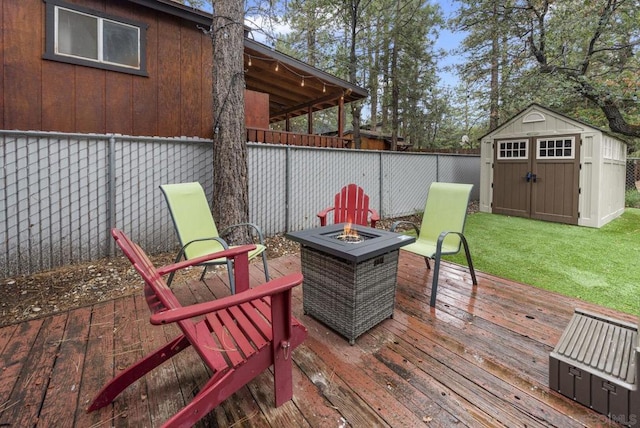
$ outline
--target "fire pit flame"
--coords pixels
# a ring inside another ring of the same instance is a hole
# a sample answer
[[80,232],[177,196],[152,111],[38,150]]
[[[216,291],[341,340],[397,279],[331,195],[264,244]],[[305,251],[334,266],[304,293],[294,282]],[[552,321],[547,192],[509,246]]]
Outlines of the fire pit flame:
[[362,241],[362,239],[355,228],[352,228],[352,224],[353,223],[349,222],[344,226],[343,233],[337,236],[337,238],[345,242],[350,243],[358,243]]

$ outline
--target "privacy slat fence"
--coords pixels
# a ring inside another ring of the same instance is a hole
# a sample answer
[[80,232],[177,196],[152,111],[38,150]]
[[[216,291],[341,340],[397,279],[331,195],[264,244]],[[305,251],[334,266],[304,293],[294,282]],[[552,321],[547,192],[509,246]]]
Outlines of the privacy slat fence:
[[[213,191],[212,141],[193,138],[155,138],[106,135],[0,131],[0,278],[32,273],[72,263],[93,260],[111,255],[114,248],[108,232],[114,225],[124,230],[150,253],[174,251],[178,242],[158,185],[166,183],[200,181],[210,199]],[[370,204],[385,218],[412,214],[422,210],[429,184],[434,181],[466,182],[475,184],[473,199],[478,199],[480,162],[478,156],[351,150],[248,143],[249,191],[250,221],[259,224],[266,236],[318,226],[316,213],[330,204],[335,193],[345,184],[353,182],[363,187],[371,199]]]

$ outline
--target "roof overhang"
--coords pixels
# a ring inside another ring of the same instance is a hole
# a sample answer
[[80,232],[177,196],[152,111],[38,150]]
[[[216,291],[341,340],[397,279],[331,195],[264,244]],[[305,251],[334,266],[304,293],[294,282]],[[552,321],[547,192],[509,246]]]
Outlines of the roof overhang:
[[336,106],[342,101],[346,103],[366,98],[369,94],[365,89],[350,83],[255,41],[245,38],[244,51],[245,80],[247,89],[269,94],[270,121],[275,122],[294,117]]
[[155,10],[193,22],[206,28],[210,27],[212,23],[212,15],[209,13],[183,4],[173,0],[129,0],[129,2],[141,5],[151,9]]
[[[246,89],[269,94],[269,114],[271,123],[336,106],[342,102],[347,103],[366,98],[368,94],[367,90],[316,68],[249,38],[250,32],[247,28],[244,43],[244,64]],[[169,0],[130,0],[128,1],[184,19],[204,28],[211,28],[212,14]]]

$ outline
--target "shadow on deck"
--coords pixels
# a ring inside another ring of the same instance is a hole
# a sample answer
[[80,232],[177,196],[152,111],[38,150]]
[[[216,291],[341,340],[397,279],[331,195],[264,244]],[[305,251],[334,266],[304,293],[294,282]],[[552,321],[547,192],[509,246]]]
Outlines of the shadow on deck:
[[[309,330],[309,337],[294,353],[294,399],[279,408],[273,408],[273,377],[264,373],[202,420],[200,426],[328,427],[413,426],[445,427],[458,426],[592,427],[614,425],[608,419],[548,389],[548,357],[577,306],[634,323],[632,316],[478,272],[479,285],[474,292],[467,270],[443,262],[436,309],[429,308],[430,276],[421,257],[401,252],[394,315],[357,339],[355,346],[311,318],[302,314],[302,287],[294,290],[294,314]],[[97,391],[116,373],[177,334],[175,327],[154,327],[148,323],[148,310],[142,296],[126,297],[0,329],[0,426],[66,426],[89,427],[112,426],[158,426],[190,400],[209,375],[192,348],[182,353],[127,389],[112,405],[87,415],[84,410]],[[200,282],[175,282],[174,289],[184,303],[207,300],[227,293],[225,272],[208,278],[206,286]],[[298,256],[286,256],[270,261],[270,271],[274,277],[301,270]],[[264,278],[259,265],[251,264],[253,285]]]

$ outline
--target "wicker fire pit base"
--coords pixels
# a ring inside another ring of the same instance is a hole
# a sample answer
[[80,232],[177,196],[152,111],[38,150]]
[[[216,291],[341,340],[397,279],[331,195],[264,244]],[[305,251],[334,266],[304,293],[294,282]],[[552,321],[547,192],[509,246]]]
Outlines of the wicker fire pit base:
[[301,250],[301,264],[304,277],[303,288],[303,308],[305,313],[312,316],[348,339],[350,344],[354,344],[356,338],[385,319],[392,317],[394,308],[397,277],[398,249],[358,263],[351,262],[302,245]]

